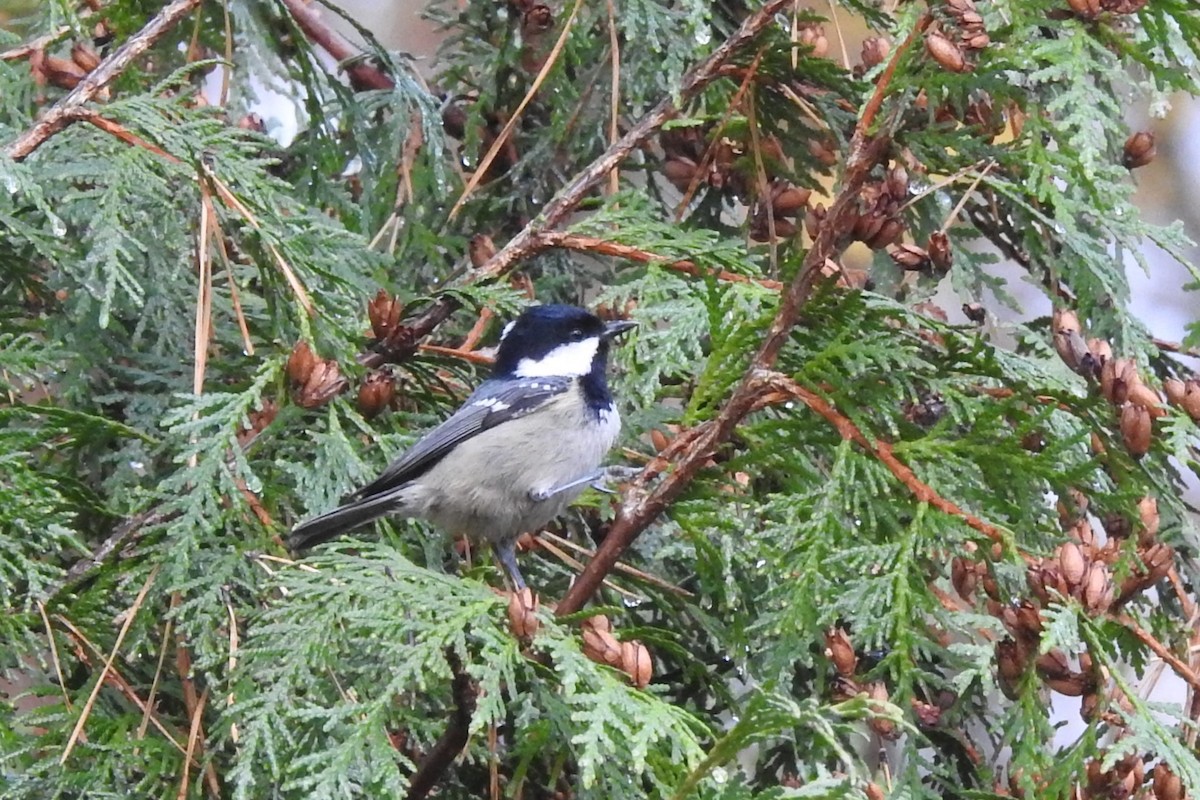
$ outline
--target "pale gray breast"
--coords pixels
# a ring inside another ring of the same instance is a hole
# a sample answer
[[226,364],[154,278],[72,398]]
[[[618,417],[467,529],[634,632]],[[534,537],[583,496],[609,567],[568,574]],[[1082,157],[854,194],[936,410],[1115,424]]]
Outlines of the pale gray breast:
[[587,486],[582,486],[538,503],[529,498],[530,491],[546,491],[589,475],[597,469],[615,441],[620,429],[619,414],[614,408],[602,415],[599,424],[575,387],[530,416],[505,423],[465,441],[417,481],[409,498],[422,508],[421,515],[450,532],[491,540],[507,539],[541,527],[560,514]]

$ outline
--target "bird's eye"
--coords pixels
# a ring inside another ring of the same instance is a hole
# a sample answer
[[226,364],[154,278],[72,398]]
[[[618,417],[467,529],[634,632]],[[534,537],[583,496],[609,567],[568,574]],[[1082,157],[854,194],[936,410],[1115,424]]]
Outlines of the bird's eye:
[[585,338],[585,334],[583,330],[577,328],[570,331],[569,337],[570,341],[575,342],[581,341]]

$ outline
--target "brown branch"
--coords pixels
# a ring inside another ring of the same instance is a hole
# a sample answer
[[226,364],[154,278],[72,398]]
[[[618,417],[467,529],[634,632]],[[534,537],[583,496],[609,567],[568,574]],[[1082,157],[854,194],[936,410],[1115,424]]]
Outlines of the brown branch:
[[688,260],[675,260],[630,246],[588,236],[556,231],[546,231],[537,236],[542,245],[621,258],[642,263],[653,263],[669,269],[697,277],[712,277],[724,282],[753,283],[772,291],[779,291],[784,286],[781,282],[769,279],[760,279],[721,270],[703,268]]
[[167,517],[156,510],[148,510],[135,515],[125,520],[114,528],[112,534],[91,553],[75,562],[69,569],[65,577],[47,591],[46,598],[53,599],[65,589],[80,582],[97,570],[115,553],[134,540],[144,527],[156,525]]
[[[756,408],[769,384],[769,373],[810,295],[822,277],[822,267],[843,249],[852,216],[857,216],[858,196],[872,169],[883,157],[891,143],[887,132],[868,134],[867,128],[880,107],[896,65],[931,19],[928,13],[919,20],[913,31],[896,49],[856,127],[838,195],[824,218],[797,274],[784,293],[778,310],[756,355],[737,388],[715,418],[677,437],[632,483],[627,496],[593,560],[572,585],[556,610],[560,616],[577,612],[597,589],[630,543],[679,495],[721,444],[728,439],[744,417]],[[650,491],[649,482],[662,473],[671,460],[675,467]]]
[[[203,695],[197,692],[192,674],[192,663],[190,653],[182,633],[177,629],[175,643],[176,669],[181,681],[185,706],[193,727],[188,742],[189,757],[193,754],[199,760],[203,761],[204,744],[206,738],[201,716],[204,702],[208,694],[208,687],[204,689]],[[210,795],[218,799],[221,795],[219,780],[213,765],[210,761],[205,768],[205,782]],[[182,601],[181,593],[175,591],[171,598],[171,607],[174,611]]]
[[821,397],[799,385],[786,376],[776,373],[770,376],[772,387],[789,398],[799,400],[830,423],[844,440],[854,442],[875,456],[919,501],[947,514],[962,519],[964,523],[988,537],[993,542],[1004,544],[1006,538],[1000,529],[965,511],[918,478],[914,471],[894,454],[891,444],[885,441],[870,441],[854,423]]
[[130,145],[141,148],[160,156],[166,160],[176,164],[182,163],[179,158],[138,136],[116,122],[108,119],[93,110],[80,108],[74,111],[71,115],[74,120],[84,121]]
[[1200,358],[1200,349],[1184,347],[1181,343],[1166,340],[1155,337],[1152,340],[1153,344],[1161,351],[1194,358]]
[[351,85],[356,90],[389,90],[395,87],[392,79],[374,65],[361,60],[361,54],[342,37],[325,23],[316,7],[305,0],[281,0],[282,4],[288,9],[297,25],[307,38],[321,47],[335,59],[344,70]]
[[[774,16],[789,4],[790,0],[768,0],[765,5],[745,20],[739,29],[709,56],[686,73],[680,83],[677,102],[668,96],[636,123],[623,137],[581,171],[552,198],[537,217],[480,268],[471,272],[466,281],[473,282],[495,279],[513,270],[519,262],[547,249],[540,236],[564,221],[587,195],[658,129],[676,115],[679,109],[720,76],[721,67],[774,22]],[[449,295],[442,295],[421,314],[406,325],[407,339],[413,343],[429,334],[458,308],[458,302]],[[381,354],[372,352],[361,355],[359,361],[369,367],[378,366],[386,360]]]
[[80,118],[78,110],[94,99],[101,90],[155,43],[179,21],[200,5],[202,0],[175,0],[166,6],[140,31],[106,58],[69,93],[48,110],[36,123],[4,148],[4,154],[16,161],[25,159],[52,136]]
[[1111,617],[1151,650],[1164,662],[1169,665],[1176,674],[1187,683],[1194,692],[1200,692],[1200,677],[1181,659],[1170,651],[1167,647],[1150,633],[1141,627],[1133,618],[1126,614],[1116,614]]
[[456,706],[451,713],[446,730],[432,748],[426,753],[411,780],[407,800],[420,800],[428,796],[441,776],[467,744],[471,718],[475,710],[477,697],[477,689],[454,650],[446,650],[446,657],[452,672],[452,692]]
[[474,351],[423,343],[418,346],[421,351],[458,359],[464,360],[474,364],[487,366],[494,364],[495,359],[483,353]]
[[[675,221],[680,222],[705,176],[709,174],[711,166],[716,156],[723,133],[735,110],[740,108],[744,95],[753,82],[762,56],[760,51],[748,69],[736,68],[741,82],[717,124],[709,145],[706,149],[676,207],[675,214]],[[729,75],[724,65],[719,73],[724,76]]]
[[[18,60],[28,57],[39,50],[43,50],[66,35],[71,32],[71,27],[64,25],[51,32],[38,37],[24,44],[0,53],[0,61],[9,61]],[[91,13],[86,11],[80,14],[80,19],[84,19]]]

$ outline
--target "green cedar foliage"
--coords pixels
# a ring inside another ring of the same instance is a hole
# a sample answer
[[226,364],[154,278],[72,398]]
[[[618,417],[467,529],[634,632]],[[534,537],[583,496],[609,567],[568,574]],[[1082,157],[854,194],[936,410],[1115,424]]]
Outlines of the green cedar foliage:
[[[808,300],[774,367],[812,395],[764,406],[746,418],[676,502],[640,535],[622,560],[655,580],[615,571],[592,608],[565,620],[552,615],[576,568],[544,548],[522,560],[543,601],[532,641],[514,635],[497,568],[478,554],[464,564],[443,535],[420,523],[387,523],[293,563],[280,542],[294,521],[331,507],[450,410],[481,376],[473,362],[421,349],[385,367],[397,390],[391,410],[371,418],[354,398],[368,372],[365,304],[382,288],[416,314],[443,295],[463,309],[437,330],[433,342],[454,348],[484,308],[506,319],[528,301],[521,285],[471,281],[468,254],[477,233],[504,244],[611,142],[613,38],[620,56],[620,130],[668,96],[686,101],[680,114],[622,163],[619,190],[583,197],[570,232],[654,254],[652,262],[547,251],[519,265],[539,300],[585,302],[632,315],[642,327],[614,357],[625,454],[637,464],[652,456],[651,437],[711,421],[737,388],[813,240],[803,231],[838,192],[856,123],[879,84],[884,102],[865,132],[893,140],[861,191],[860,216],[895,217],[917,249],[946,229],[954,261],[946,279],[966,301],[1014,305],[997,265],[1006,259],[1133,367],[1149,390],[1191,375],[1128,310],[1127,258],[1153,242],[1197,275],[1181,227],[1150,225],[1132,204],[1122,100],[1200,91],[1200,13],[1186,0],[1110,0],[1093,16],[1055,0],[978,0],[990,44],[968,54],[972,70],[949,72],[923,46],[924,17],[955,42],[964,3],[839,3],[890,41],[896,65],[850,68],[820,51],[817,13],[785,14],[698,95],[680,98],[681,77],[759,7],[736,2],[432,3],[427,12],[448,34],[434,77],[366,37],[365,65],[389,77],[391,89],[354,87],[329,69],[281,1],[203,2],[90,106],[127,137],[79,122],[48,138],[27,160],[0,159],[0,730],[0,797],[400,797],[470,693],[466,746],[438,777],[438,797],[979,798],[1009,793],[1042,798],[1116,797],[1162,764],[1200,793],[1194,717],[1186,705],[1147,702],[1141,683],[1161,670],[1147,640],[1189,662],[1198,534],[1181,493],[1197,467],[1197,424],[1183,405],[1164,406],[1140,459],[1115,405],[1058,321],[950,325],[927,303],[942,276],[929,266],[905,276],[878,241],[847,286],[826,280]],[[97,14],[69,2],[40,4],[0,39],[3,49],[47,35],[46,54],[63,58],[103,20],[116,48],[142,28],[160,4],[112,0]],[[11,142],[64,92],[25,56],[0,60],[0,141]],[[654,656],[648,688],[593,660],[579,627],[598,613]],[[467,177],[525,95],[573,11],[573,28],[487,179],[452,216]],[[338,364],[349,388],[317,402],[287,376],[296,341]],[[243,124],[265,86],[288,98],[302,131],[284,146]],[[194,385],[200,250],[212,263],[211,330],[201,392]],[[596,494],[555,526],[590,549],[616,507]],[[800,213],[767,213],[766,178],[814,192]],[[1106,583],[1054,582],[1076,543]],[[202,82],[218,68],[230,70],[224,106],[195,102]],[[1049,707],[1074,709],[1061,692],[1083,697],[1078,733],[1058,732]],[[689,204],[664,173],[689,177],[704,164]],[[903,184],[887,212],[873,204],[888,181]],[[219,234],[198,247],[207,202]]]

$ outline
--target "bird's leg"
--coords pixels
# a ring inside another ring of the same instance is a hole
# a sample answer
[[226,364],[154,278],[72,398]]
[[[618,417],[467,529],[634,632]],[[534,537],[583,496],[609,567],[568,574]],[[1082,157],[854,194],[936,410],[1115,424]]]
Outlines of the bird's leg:
[[595,471],[581,478],[549,489],[533,490],[529,491],[529,497],[536,502],[542,502],[558,494],[575,489],[581,486],[589,485],[598,491],[609,493],[615,492],[606,485],[607,481],[618,481],[628,480],[639,472],[639,468],[622,466],[609,466]]
[[492,543],[492,548],[505,571],[514,590],[518,592],[527,587],[516,562],[515,539],[506,539]]

